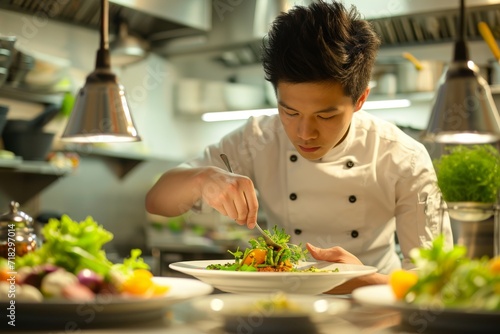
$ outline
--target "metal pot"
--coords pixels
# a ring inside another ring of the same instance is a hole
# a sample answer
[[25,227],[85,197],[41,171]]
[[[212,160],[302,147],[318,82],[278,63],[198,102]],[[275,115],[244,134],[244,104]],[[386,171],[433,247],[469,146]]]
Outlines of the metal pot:
[[485,256],[492,257],[497,255],[498,250],[499,234],[498,226],[500,217],[496,203],[459,202],[448,202],[447,206],[450,218],[455,243],[466,247],[468,258],[479,258]]
[[430,92],[435,90],[444,70],[444,64],[442,61],[432,60],[424,60],[416,62],[414,61],[417,59],[405,58],[402,62],[397,65],[398,83],[398,92],[401,93],[426,92]]
[[14,51],[13,60],[11,65],[9,69],[9,72],[7,80],[8,84],[13,87],[17,87],[21,86],[24,82],[28,72],[32,70],[34,66],[35,62],[35,58],[32,56],[16,49]]

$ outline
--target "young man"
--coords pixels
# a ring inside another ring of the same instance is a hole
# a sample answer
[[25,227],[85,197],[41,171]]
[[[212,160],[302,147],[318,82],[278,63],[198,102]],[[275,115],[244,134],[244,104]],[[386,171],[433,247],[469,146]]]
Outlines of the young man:
[[[355,8],[347,9],[340,3],[316,2],[307,7],[298,6],[276,18],[263,45],[263,64],[266,76],[276,89],[279,115],[253,118],[240,128],[225,136],[218,144],[209,146],[200,157],[166,172],[147,194],[146,205],[148,212],[168,216],[176,216],[196,207],[211,207],[235,220],[239,224],[254,228],[259,203],[265,213],[269,227],[283,227],[292,237],[291,243],[306,243],[311,254],[317,259],[349,263],[361,263],[378,267],[379,273],[350,281],[334,291],[340,293],[349,292],[357,286],[387,282],[389,272],[402,266],[396,251],[394,234],[397,233],[403,256],[403,268],[410,268],[409,252],[412,248],[428,245],[433,237],[428,222],[436,223],[436,219],[426,219],[426,204],[438,201],[439,194],[432,162],[424,146],[406,135],[395,126],[360,110],[369,95],[368,85],[380,42],[369,23],[361,18]],[[220,157],[221,152],[228,156],[234,173],[227,172]],[[449,222],[446,218],[443,227],[448,244],[452,244]]]

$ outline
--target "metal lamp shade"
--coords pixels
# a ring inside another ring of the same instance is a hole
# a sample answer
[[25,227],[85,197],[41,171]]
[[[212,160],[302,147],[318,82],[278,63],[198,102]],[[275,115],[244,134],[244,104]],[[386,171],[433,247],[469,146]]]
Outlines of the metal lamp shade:
[[125,142],[140,141],[140,138],[136,130],[126,98],[124,88],[116,82],[113,74],[105,70],[103,75],[103,70],[97,70],[87,77],[87,82],[79,92],[73,109],[64,132],[61,139],[67,141],[83,143],[110,142]]
[[146,41],[128,33],[128,26],[126,22],[121,22],[119,25],[119,31],[118,38],[110,44],[110,49],[111,59],[114,65],[122,66],[131,64],[141,60],[145,58],[148,54],[149,45]]
[[452,62],[446,74],[446,79],[440,86],[436,95],[427,129],[423,134],[423,141],[447,144],[485,144],[500,141],[500,117],[492,97],[490,89],[485,79],[481,77],[475,65],[470,61]]

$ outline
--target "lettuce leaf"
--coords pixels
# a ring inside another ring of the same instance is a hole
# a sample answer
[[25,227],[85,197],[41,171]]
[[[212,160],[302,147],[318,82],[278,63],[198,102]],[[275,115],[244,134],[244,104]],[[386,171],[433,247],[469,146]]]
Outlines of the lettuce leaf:
[[50,219],[48,223],[43,227],[42,232],[45,240],[41,247],[21,257],[17,261],[17,267],[32,266],[47,264],[52,264],[65,269],[70,272],[75,273],[85,268],[90,269],[99,274],[107,275],[110,269],[112,264],[107,258],[105,252],[102,248],[104,244],[112,240],[114,235],[106,230],[89,216],[84,221],[78,222],[74,221],[67,215],[63,215],[60,220],[56,219]]

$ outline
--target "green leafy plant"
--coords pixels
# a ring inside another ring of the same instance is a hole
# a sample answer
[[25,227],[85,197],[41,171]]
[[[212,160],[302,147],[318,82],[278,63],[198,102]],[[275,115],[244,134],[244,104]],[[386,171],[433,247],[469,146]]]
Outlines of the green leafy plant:
[[469,146],[459,145],[451,148],[449,154],[444,155],[438,159],[434,160],[434,165],[436,169],[438,184],[443,195],[444,200],[448,202],[471,202],[492,203],[496,202],[500,186],[500,154],[492,145],[477,145]]
[[500,257],[490,258],[486,257],[471,259],[465,256],[467,251],[464,246],[456,245],[450,250],[445,247],[444,237],[442,235],[434,240],[430,249],[422,248],[414,248],[410,253],[411,259],[418,269],[416,273],[418,277],[417,282],[411,286],[404,297],[405,302],[429,308],[441,309],[442,307],[468,310],[475,309],[500,312],[500,292],[498,288],[500,281]]
[[69,272],[76,274],[83,269],[89,269],[106,277],[110,276],[114,268],[123,273],[131,273],[135,269],[149,269],[149,267],[140,256],[142,251],[135,249],[131,250],[131,256],[120,264],[114,264],[108,260],[103,246],[113,239],[113,234],[100,225],[89,215],[85,220],[78,222],[73,220],[67,215],[63,215],[60,220],[56,219],[50,219],[48,223],[43,228],[42,233],[45,239],[44,243],[36,250],[16,259],[16,268],[27,267],[33,267],[45,264],[51,264],[63,268]]

